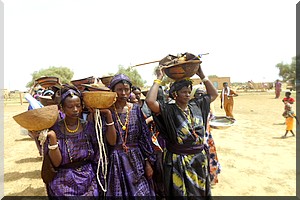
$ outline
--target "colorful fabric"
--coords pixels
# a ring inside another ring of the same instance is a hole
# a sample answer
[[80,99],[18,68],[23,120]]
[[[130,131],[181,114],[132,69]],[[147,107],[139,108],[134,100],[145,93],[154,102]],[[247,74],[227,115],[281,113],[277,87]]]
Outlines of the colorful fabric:
[[[224,111],[225,109],[226,116],[234,118],[233,117],[233,113],[232,115],[234,102],[233,97],[232,95],[237,94],[232,90],[230,90],[229,94],[226,91],[225,92],[223,91],[221,92],[220,97],[222,99],[223,105]],[[231,95],[229,96],[227,95]]]
[[[117,142],[115,146],[108,146],[109,154],[108,177],[108,190],[106,196],[109,197],[121,197],[124,199],[130,199],[137,196],[151,196],[155,198],[155,195],[152,180],[148,180],[145,175],[145,159],[147,158],[151,163],[155,163],[155,157],[152,145],[150,132],[147,126],[140,108],[138,104],[133,104],[133,108],[130,110],[129,119],[129,123],[127,127],[128,131],[128,136],[126,142],[127,147],[129,148],[126,153],[122,147],[122,141],[121,137],[124,138],[126,133],[121,128],[116,117],[116,113],[112,109],[112,115],[117,133]],[[126,113],[119,114],[121,121],[125,121]]]
[[210,99],[210,95],[205,95],[201,98],[191,100],[188,106],[191,112],[192,118],[187,118],[175,103],[166,104],[160,101],[161,111],[159,115],[153,117],[160,131],[166,141],[167,149],[165,153],[164,169],[166,194],[171,198],[176,196],[193,197],[204,199],[210,199],[211,196],[209,168],[207,153],[204,149],[197,153],[185,154],[177,154],[172,152],[172,148],[168,148],[168,146],[180,146],[199,147],[205,145],[204,137],[205,135],[206,120],[208,116]]
[[297,115],[293,112],[291,112],[287,114],[286,121],[286,130],[288,131],[293,130],[294,126],[294,117]]
[[123,74],[118,74],[114,76],[111,81],[109,85],[110,90],[111,89],[118,83],[122,81],[127,81],[130,85],[131,86],[132,84],[128,76],[127,76]]
[[285,97],[283,100],[283,102],[287,102],[291,104],[293,104],[295,101],[296,100],[292,97]]
[[[61,152],[62,157],[62,161],[61,165],[71,163],[71,159],[74,162],[86,160],[90,162],[80,167],[63,169],[65,168],[58,168],[58,172],[56,176],[53,181],[46,185],[47,189],[48,196],[99,196],[99,190],[96,175],[97,164],[99,159],[99,151],[97,139],[95,132],[93,123],[82,120],[79,122],[84,126],[83,131],[77,134],[64,132],[60,131],[65,129],[64,126],[63,120],[61,120],[52,127],[51,129],[56,132],[59,148]],[[48,154],[48,147],[49,141],[47,140],[44,145],[44,154]]]
[[276,94],[275,98],[279,98],[280,96],[281,89],[282,85],[282,83],[278,81],[278,82],[275,83],[275,96]]

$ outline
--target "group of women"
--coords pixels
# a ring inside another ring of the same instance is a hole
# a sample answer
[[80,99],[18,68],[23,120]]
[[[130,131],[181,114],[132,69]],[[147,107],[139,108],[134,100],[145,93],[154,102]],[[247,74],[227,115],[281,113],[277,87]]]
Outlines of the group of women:
[[[211,199],[210,154],[205,139],[207,125],[210,109],[210,103],[216,99],[218,95],[217,91],[211,82],[205,76],[200,66],[197,74],[205,85],[206,93],[196,98],[191,98],[192,86],[192,81],[188,79],[176,81],[170,86],[169,95],[173,100],[171,103],[164,100],[161,87],[162,78],[165,74],[161,67],[157,72],[157,78],[148,92],[144,104],[140,99],[140,89],[132,86],[131,80],[125,74],[118,74],[114,76],[109,85],[110,90],[117,93],[117,101],[109,108],[100,110],[101,115],[103,144],[96,132],[93,120],[85,120],[81,117],[84,106],[81,92],[74,86],[64,85],[54,94],[54,98],[59,98],[60,111],[64,114],[47,133],[47,139],[44,145],[44,155],[48,154],[57,172],[53,180],[46,184],[48,195],[53,197],[62,196],[98,196],[110,199],[131,199],[140,197],[154,199],[181,197],[188,199]],[[128,101],[130,94],[135,91],[137,99],[136,104]],[[104,155],[100,148],[102,144],[108,153]],[[108,168],[103,168],[100,162],[105,162]],[[89,109],[92,116],[94,109]],[[107,159],[102,158],[107,155]]]

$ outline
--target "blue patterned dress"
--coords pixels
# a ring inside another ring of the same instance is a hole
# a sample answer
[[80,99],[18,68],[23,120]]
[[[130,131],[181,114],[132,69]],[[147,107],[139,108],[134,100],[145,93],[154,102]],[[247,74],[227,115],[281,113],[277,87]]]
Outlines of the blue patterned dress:
[[[155,160],[155,158],[152,146],[151,135],[140,108],[138,104],[134,104],[133,108],[129,112],[128,134],[126,144],[128,148],[126,153],[122,146],[122,138],[125,139],[126,131],[122,130],[117,118],[115,111],[112,108],[112,114],[117,132],[117,142],[115,146],[108,146],[109,154],[108,177],[107,175],[108,183],[107,197],[122,197],[122,199],[144,196],[151,196],[155,197],[152,180],[148,180],[145,175],[145,161],[146,157],[152,164]],[[118,114],[122,122],[124,122],[126,117],[126,113]]]
[[[66,133],[66,131],[61,131],[65,129],[64,126],[63,120],[61,120],[52,127],[51,129],[56,132],[58,142],[62,157],[62,162],[60,166],[73,162],[87,160],[87,164],[80,167],[72,168],[58,168],[58,172],[55,178],[50,183],[46,185],[48,196],[99,196],[99,190],[97,181],[96,176],[97,165],[99,157],[99,149],[96,135],[95,130],[93,123],[81,120],[83,127],[83,131],[79,133]],[[44,154],[48,153],[48,139],[44,146]]]

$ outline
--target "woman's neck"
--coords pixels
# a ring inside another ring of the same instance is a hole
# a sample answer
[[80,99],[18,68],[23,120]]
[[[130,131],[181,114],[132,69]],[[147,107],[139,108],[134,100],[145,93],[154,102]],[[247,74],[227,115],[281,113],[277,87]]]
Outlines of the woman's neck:
[[185,111],[186,109],[187,111],[188,106],[188,105],[189,104],[185,103],[176,102],[176,103],[181,109]]
[[118,109],[121,109],[125,107],[126,106],[128,106],[126,101],[120,101],[122,102],[118,101],[115,103],[115,107]]
[[65,120],[66,124],[70,126],[77,125],[78,123],[78,118],[70,118],[66,116],[64,120]]

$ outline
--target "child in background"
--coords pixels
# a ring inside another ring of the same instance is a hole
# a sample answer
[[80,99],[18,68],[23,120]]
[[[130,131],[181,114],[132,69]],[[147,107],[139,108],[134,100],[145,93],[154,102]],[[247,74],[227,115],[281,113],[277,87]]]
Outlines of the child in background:
[[286,119],[285,124],[286,122],[286,132],[284,136],[282,136],[282,138],[286,138],[287,134],[290,131],[294,137],[295,135],[293,131],[294,119],[295,118],[297,122],[298,125],[299,123],[298,118],[297,118],[295,113],[294,112],[293,110],[292,112],[292,105],[290,103],[286,103],[285,105],[285,109],[286,109],[284,113],[283,112],[283,117],[287,118]]

